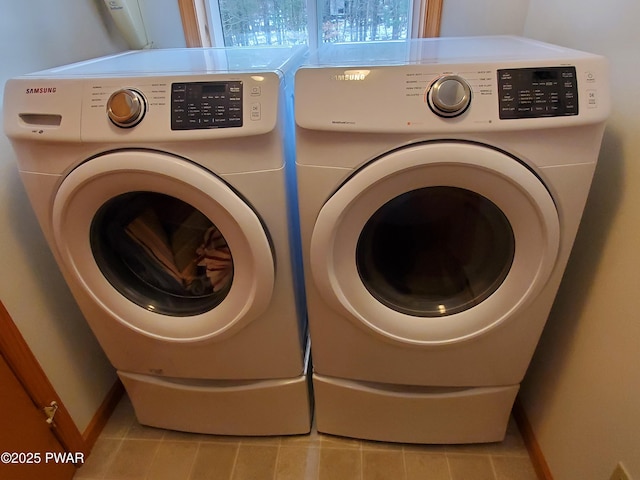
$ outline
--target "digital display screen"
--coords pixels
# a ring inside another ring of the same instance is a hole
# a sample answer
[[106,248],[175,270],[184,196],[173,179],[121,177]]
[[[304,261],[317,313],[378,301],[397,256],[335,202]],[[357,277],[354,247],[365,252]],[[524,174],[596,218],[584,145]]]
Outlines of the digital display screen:
[[226,83],[209,83],[202,85],[202,93],[206,95],[215,94],[225,93],[226,91]]
[[548,70],[539,70],[532,72],[532,78],[535,80],[557,80],[558,77],[557,72]]

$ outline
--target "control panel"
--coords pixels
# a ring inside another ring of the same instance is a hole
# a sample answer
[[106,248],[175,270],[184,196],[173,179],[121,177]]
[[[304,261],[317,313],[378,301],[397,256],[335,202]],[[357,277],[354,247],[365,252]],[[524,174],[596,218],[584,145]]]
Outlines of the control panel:
[[497,71],[499,103],[499,119],[515,119],[578,115],[578,87],[575,67],[549,67],[547,68],[533,68],[501,69]]
[[206,82],[172,83],[171,88],[171,130],[188,130],[218,128],[243,127],[243,110],[242,106],[243,90],[243,81],[213,81]]
[[577,57],[561,61],[554,59],[545,64],[542,60],[505,60],[483,63],[382,65],[356,69],[352,67],[301,67],[296,74],[295,122],[299,127],[312,130],[372,132],[391,133],[418,132],[430,134],[535,129],[589,124],[603,121],[611,110],[608,92],[609,84],[606,62],[603,57]]

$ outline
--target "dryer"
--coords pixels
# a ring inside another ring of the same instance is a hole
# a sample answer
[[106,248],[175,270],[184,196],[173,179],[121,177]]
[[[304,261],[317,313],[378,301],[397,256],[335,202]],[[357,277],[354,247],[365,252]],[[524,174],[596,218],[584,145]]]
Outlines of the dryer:
[[306,433],[310,428],[307,330],[303,295],[298,222],[296,207],[292,114],[293,70],[307,53],[304,47],[233,49],[181,49],[133,51],[43,71],[10,80],[5,89],[4,128],[17,154],[20,174],[45,235],[78,304],[126,388],[141,424],[202,433],[257,435]]
[[316,422],[320,432],[385,441],[425,443],[495,442],[503,439],[510,411],[553,302],[574,241],[595,168],[609,106],[607,64],[602,57],[517,37],[490,37],[425,39],[402,42],[332,45],[321,48],[296,73],[297,170],[306,286],[313,354]]

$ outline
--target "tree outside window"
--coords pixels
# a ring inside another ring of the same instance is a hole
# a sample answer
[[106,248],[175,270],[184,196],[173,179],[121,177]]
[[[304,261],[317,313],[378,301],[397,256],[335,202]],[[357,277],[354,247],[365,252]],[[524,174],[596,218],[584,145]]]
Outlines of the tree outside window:
[[410,32],[413,9],[413,0],[320,0],[309,2],[305,0],[210,0],[209,7],[213,13],[211,18],[219,18],[225,46],[290,45],[310,43],[311,36],[316,36],[318,43],[378,41],[406,39],[411,36]]

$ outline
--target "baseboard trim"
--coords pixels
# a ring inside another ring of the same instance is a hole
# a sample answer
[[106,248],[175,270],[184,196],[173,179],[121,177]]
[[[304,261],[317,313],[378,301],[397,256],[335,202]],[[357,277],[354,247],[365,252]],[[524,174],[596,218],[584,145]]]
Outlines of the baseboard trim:
[[85,443],[85,451],[87,456],[94,446],[99,436],[116,407],[120,401],[124,393],[124,387],[118,378],[109,391],[82,435]]
[[512,412],[514,419],[517,424],[539,480],[553,480],[551,472],[541,449],[539,445],[520,399],[517,396]]

